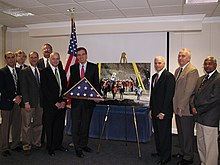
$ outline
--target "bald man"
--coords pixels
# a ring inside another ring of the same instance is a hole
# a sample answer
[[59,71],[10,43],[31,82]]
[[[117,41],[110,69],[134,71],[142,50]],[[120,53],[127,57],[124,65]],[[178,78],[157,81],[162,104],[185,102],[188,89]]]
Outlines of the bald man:
[[43,114],[46,133],[47,139],[47,145],[46,147],[50,156],[54,156],[55,154],[55,150],[65,151],[69,151],[67,149],[62,146],[65,117],[66,105],[66,101],[62,97],[67,88],[67,80],[65,72],[62,68],[58,66],[60,62],[60,57],[59,53],[55,52],[54,52],[50,54],[50,66],[42,70],[41,77],[42,100],[42,102],[44,111]]
[[165,61],[164,57],[160,56],[157,56],[154,60],[154,67],[156,72],[152,77],[151,89],[150,104],[150,112],[154,129],[154,135],[155,139],[156,149],[157,152],[152,154],[152,156],[156,156],[160,157],[160,159],[158,163],[159,165],[166,164],[170,161],[171,157],[172,141],[172,134],[171,129],[172,125],[173,107],[173,99],[175,87],[175,79],[173,75],[165,69]]

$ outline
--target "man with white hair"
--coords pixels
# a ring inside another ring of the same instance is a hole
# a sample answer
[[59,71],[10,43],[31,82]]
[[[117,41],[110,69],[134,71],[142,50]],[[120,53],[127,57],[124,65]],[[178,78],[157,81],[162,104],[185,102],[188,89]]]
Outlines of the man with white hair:
[[173,99],[175,87],[175,79],[173,75],[165,69],[165,61],[164,57],[160,56],[157,56],[154,60],[154,65],[156,72],[152,77],[151,89],[150,104],[150,114],[151,116],[154,129],[154,133],[156,148],[156,153],[152,153],[152,156],[157,156],[161,158],[157,164],[160,165],[166,164],[170,161],[171,157],[172,143],[172,134],[171,130],[172,126],[173,106]]

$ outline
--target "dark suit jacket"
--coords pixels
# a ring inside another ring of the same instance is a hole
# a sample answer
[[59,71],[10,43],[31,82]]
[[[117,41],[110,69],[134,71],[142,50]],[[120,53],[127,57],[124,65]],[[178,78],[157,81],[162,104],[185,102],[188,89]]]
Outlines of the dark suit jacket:
[[[45,66],[43,58],[42,58],[40,59],[39,60],[38,65],[37,65],[39,69],[43,69],[47,66]],[[59,69],[63,69],[63,66],[61,61],[60,60],[58,67]]]
[[152,117],[156,117],[159,113],[164,113],[165,115],[165,119],[169,119],[172,118],[173,114],[173,99],[175,88],[175,79],[173,75],[169,72],[166,70],[164,70],[158,80],[158,81],[154,87],[153,84],[156,75],[155,73],[152,77],[151,89],[150,104],[150,110],[152,110]]
[[213,73],[213,74],[204,85],[200,90],[199,88],[201,83],[205,75],[199,78],[196,85],[194,92],[191,98],[190,103],[191,107],[195,107],[197,110],[197,114],[195,117],[196,121],[201,124],[208,126],[214,127],[218,127],[219,122],[220,118],[220,108],[219,110],[220,104],[220,73],[217,72],[217,71]]
[[20,89],[22,97],[22,107],[24,107],[24,103],[29,101],[31,108],[35,108],[39,105],[40,101],[40,88],[37,83],[37,81],[33,72],[32,71],[30,66],[23,69],[20,72]]
[[[100,93],[100,86],[98,74],[98,69],[97,65],[90,62],[87,62],[86,70],[85,75],[85,76],[88,80],[99,93]],[[80,74],[79,63],[76,64],[71,66],[70,69],[70,79],[69,88],[73,87],[74,85],[80,81]],[[91,108],[95,106],[95,102],[90,100],[83,100],[86,106]],[[71,99],[71,107],[75,107],[79,104],[79,100],[77,99]]]
[[51,67],[50,67],[43,69],[41,72],[41,77],[40,77],[42,96],[42,107],[48,109],[52,108],[56,108],[55,104],[58,102],[67,101],[61,97],[67,89],[67,80],[65,71],[63,69],[59,68],[60,77],[61,81],[62,89],[61,96],[59,96],[59,86],[57,82],[56,78],[53,72]]
[[14,103],[13,99],[18,95],[20,95],[19,84],[19,73],[20,69],[18,68],[16,68],[16,72],[18,77],[17,88],[17,90],[16,90],[14,82],[13,77],[8,67],[9,66],[6,66],[0,69],[0,90],[1,94],[0,103],[0,109],[7,110],[11,110],[13,108],[14,104]]

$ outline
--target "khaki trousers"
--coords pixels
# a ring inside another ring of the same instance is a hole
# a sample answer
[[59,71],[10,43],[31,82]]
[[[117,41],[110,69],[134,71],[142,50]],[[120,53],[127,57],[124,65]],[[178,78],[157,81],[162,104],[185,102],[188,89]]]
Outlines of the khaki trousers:
[[[11,109],[13,110],[1,110],[1,114],[2,122],[0,125],[0,135],[1,137],[0,146],[3,152],[4,151],[10,149],[8,148],[14,149],[19,146],[20,141],[21,129],[21,112],[20,107],[16,104],[13,105],[15,106]],[[10,126],[11,128],[12,142],[10,148],[9,145],[9,140]]]
[[43,109],[39,106],[36,108],[31,108],[31,111],[26,111],[25,108],[23,108],[21,109],[22,121],[22,138],[23,150],[30,150],[32,145],[36,147],[41,147],[41,142],[42,124],[42,119]]
[[198,150],[201,162],[201,165],[218,165],[218,128],[216,127],[211,127],[196,123],[197,135],[197,142]]

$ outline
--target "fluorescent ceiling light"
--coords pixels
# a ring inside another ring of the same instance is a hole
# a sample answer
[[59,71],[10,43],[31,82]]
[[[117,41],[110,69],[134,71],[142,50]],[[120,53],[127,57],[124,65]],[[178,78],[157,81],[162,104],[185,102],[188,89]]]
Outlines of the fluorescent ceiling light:
[[186,4],[192,4],[205,3],[209,3],[218,2],[218,0],[186,0]]
[[31,16],[35,15],[34,14],[26,11],[19,8],[13,8],[11,9],[3,10],[2,12],[6,14],[8,14],[15,17]]

